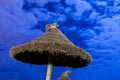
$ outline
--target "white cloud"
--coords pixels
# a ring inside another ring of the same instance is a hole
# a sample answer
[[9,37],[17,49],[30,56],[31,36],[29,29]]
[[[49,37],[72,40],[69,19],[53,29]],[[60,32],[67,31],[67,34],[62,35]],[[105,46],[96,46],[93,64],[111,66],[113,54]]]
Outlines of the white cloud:
[[77,31],[77,27],[75,26],[69,27],[69,28],[65,26],[64,28],[69,32],[70,30],[70,32],[73,31]]
[[[5,7],[6,8],[1,8],[0,6],[0,16],[1,14],[0,23],[1,27],[0,36],[0,41],[11,42],[11,41],[14,42],[18,40],[18,41],[23,39],[24,40],[29,38],[30,40],[30,35],[34,35],[34,36],[39,34],[43,32],[41,31],[42,32],[38,31],[32,31],[32,29],[30,33],[29,30],[36,22],[36,20],[34,16],[30,13],[24,13],[21,9],[21,7],[20,9],[17,0],[16,3],[6,3],[5,3],[4,0],[2,3],[5,5],[1,5]],[[7,1],[9,2],[9,0]]]
[[[95,35],[91,38],[90,38],[87,40],[85,40],[87,45],[89,46],[90,51],[93,50],[91,51],[96,51],[94,52],[99,54],[99,55],[103,54],[107,54],[111,55],[112,54],[116,54],[117,56],[119,55],[120,57],[120,52],[119,54],[120,49],[119,44],[120,46],[120,36],[119,36],[120,34],[119,29],[120,31],[120,26],[119,22],[120,24],[119,20],[120,22],[119,18],[120,19],[119,15],[115,15],[111,18],[106,18],[102,19],[99,21],[102,26],[99,28],[97,29],[101,29],[103,30],[99,35]],[[90,33],[90,35],[86,35],[84,36],[89,36],[93,33]],[[93,47],[94,49],[94,50],[92,49]],[[103,57],[105,57],[104,55]]]
[[93,31],[95,30],[87,29],[85,30],[77,31],[81,33],[79,33],[81,37],[85,37],[86,35],[86,40],[94,37],[95,35],[96,37],[96,33]]
[[[21,0],[11,0],[13,1],[9,0],[1,0],[0,2],[0,6],[5,9],[10,9],[11,12],[11,9],[16,9],[21,7],[23,3],[23,1]],[[17,6],[17,7],[16,8],[16,6]]]
[[94,3],[99,6],[107,6],[107,2],[103,1],[95,1]]
[[104,25],[101,27],[103,27],[105,31],[112,32],[119,33],[120,26],[119,28],[120,24],[120,15],[115,15],[111,18],[106,18],[102,19],[98,22],[100,22],[100,24]]
[[[85,1],[77,0],[71,1],[73,0],[66,0],[66,4],[71,5],[69,6],[74,5],[75,7],[75,9],[76,11],[72,13],[72,15],[75,20],[79,20],[81,18],[82,14],[84,11],[92,9],[91,5],[87,2]],[[69,10],[70,10],[70,9],[69,8]]]
[[[117,69],[118,70],[120,70],[120,67],[118,63],[120,62],[119,57],[120,59],[120,46],[119,48],[120,42],[120,17],[119,13],[120,7],[118,6],[119,2],[119,0],[116,0],[113,7],[111,6],[107,6],[108,3],[104,1],[97,1],[96,4],[102,6],[104,6],[108,11],[109,12],[105,12],[102,16],[91,7],[93,5],[88,2],[79,0],[65,0],[65,1],[68,6],[64,9],[66,13],[61,14],[58,12],[50,12],[46,10],[43,6],[47,3],[51,1],[60,2],[60,0],[35,0],[40,6],[41,7],[32,9],[34,11],[27,12],[27,13],[22,10],[22,6],[23,4],[22,0],[13,0],[12,2],[9,0],[1,0],[0,3],[0,16],[1,14],[0,21],[0,30],[1,28],[0,35],[0,42],[4,42],[6,44],[5,49],[9,44],[6,43],[13,43],[20,44],[21,40],[25,40],[27,41],[35,38],[40,35],[38,34],[42,34],[44,33],[40,30],[28,30],[38,21],[49,22],[50,20],[53,21],[63,22],[64,23],[67,19],[67,18],[72,16],[75,19],[73,20],[77,20],[81,19],[83,13],[87,10],[91,10],[93,11],[88,18],[90,22],[91,21],[93,20],[95,21],[97,25],[91,26],[83,29],[78,25],[79,24],[79,20],[78,22],[76,21],[77,24],[70,26],[67,26],[62,29],[66,29],[65,31],[75,33],[74,35],[79,36],[76,38],[83,37],[84,37],[84,41],[87,46],[87,48],[86,49],[92,54],[94,58],[93,61],[94,65],[91,65],[90,69],[87,71],[91,70],[91,72],[85,74],[92,74],[88,76],[91,77],[90,80],[95,80],[95,79],[97,75],[102,75],[98,77],[102,79],[100,80],[109,80],[112,78],[107,74],[103,74],[109,71],[111,76],[112,74],[112,72],[117,74],[112,75],[114,76],[112,77],[118,77]],[[7,56],[9,56],[10,55],[2,54],[4,55],[0,55],[0,58],[2,58],[2,62],[0,64],[3,65],[7,66],[15,62],[12,62],[11,58]],[[74,10],[72,10],[71,5],[72,7],[74,6],[75,12],[73,12]],[[97,34],[96,31],[100,31],[100,34]],[[113,15],[110,17],[108,17],[109,15],[109,13]],[[11,60],[11,62],[10,63],[6,63],[10,60]],[[106,75],[104,77],[100,77],[104,75],[102,74]],[[17,65],[20,63],[16,64],[16,63],[13,65]],[[97,67],[93,69],[94,66],[96,66]],[[5,53],[9,53],[7,52],[2,52]],[[30,0],[28,1],[32,1],[34,0]],[[98,68],[99,66],[99,70]]]
[[120,4],[120,0],[115,0],[114,2],[114,6],[118,6]]
[[69,30],[74,31],[78,30],[77,29],[77,27],[75,26],[71,27],[70,26]]
[[90,14],[89,19],[94,20],[95,20],[99,17],[99,13],[98,13],[94,11]]

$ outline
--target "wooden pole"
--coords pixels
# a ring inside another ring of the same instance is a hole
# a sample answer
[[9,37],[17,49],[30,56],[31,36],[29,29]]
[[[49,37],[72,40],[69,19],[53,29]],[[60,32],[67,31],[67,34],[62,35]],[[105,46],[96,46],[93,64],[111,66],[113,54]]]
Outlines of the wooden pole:
[[46,76],[46,80],[51,80],[52,70],[52,69],[53,63],[52,65],[53,61],[51,57],[52,56],[49,56],[48,65]]

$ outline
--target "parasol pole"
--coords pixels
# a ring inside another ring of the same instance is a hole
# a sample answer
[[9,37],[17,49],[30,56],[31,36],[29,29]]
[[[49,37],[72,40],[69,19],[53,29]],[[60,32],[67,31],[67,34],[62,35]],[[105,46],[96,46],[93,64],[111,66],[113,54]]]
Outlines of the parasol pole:
[[[53,62],[53,60],[50,54],[48,60],[48,65],[46,77],[46,80],[51,80],[52,70]],[[58,25],[55,23],[52,25],[47,25],[46,30],[47,31],[52,30],[50,29],[55,29]],[[53,41],[54,41],[54,40],[53,39]],[[52,44],[53,46],[53,43]]]
[[46,80],[51,80],[52,71],[53,61],[51,56],[49,54],[48,65],[46,76]]

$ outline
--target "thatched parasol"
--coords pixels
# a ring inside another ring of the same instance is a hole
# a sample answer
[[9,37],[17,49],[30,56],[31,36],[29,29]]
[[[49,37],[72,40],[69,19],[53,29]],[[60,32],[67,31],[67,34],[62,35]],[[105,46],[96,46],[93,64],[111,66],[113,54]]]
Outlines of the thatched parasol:
[[57,79],[60,80],[71,80],[69,76],[67,75],[71,73],[71,70],[68,70],[62,73],[62,75]]
[[51,76],[52,65],[59,66],[66,66],[76,68],[84,66],[86,66],[90,63],[91,63],[92,58],[91,57],[87,52],[80,48],[76,46],[68,39],[63,35],[61,31],[57,28],[59,26],[55,23],[53,24],[48,24],[46,27],[46,33],[38,38],[32,41],[25,44],[13,47],[10,52],[12,57],[18,60],[26,63],[35,64],[48,64],[48,67],[46,80],[50,80]]

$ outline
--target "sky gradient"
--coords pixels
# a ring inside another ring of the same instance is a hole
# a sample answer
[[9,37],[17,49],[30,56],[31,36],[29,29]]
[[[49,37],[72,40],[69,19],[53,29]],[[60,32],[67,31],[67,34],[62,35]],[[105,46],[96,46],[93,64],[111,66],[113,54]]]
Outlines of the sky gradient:
[[67,67],[53,67],[52,80],[57,80],[57,79],[62,73],[63,72],[67,70],[72,70],[72,72],[70,76],[72,80],[120,80],[120,47],[120,0],[0,0],[0,80],[45,80],[46,71],[47,65],[33,65],[27,64],[17,61],[10,57],[10,48],[16,45],[23,44],[37,38],[38,37],[45,33],[45,25],[51,23],[58,23],[59,25],[59,29],[76,45],[84,49],[92,55],[93,59],[92,63],[88,66],[82,68],[74,69]]

